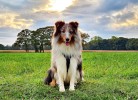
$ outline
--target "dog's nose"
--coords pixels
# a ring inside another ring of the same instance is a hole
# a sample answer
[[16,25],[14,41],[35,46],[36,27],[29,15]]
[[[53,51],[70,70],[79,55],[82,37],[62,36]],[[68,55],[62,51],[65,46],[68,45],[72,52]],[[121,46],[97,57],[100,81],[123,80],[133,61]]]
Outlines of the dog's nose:
[[66,42],[69,42],[69,38],[66,38]]

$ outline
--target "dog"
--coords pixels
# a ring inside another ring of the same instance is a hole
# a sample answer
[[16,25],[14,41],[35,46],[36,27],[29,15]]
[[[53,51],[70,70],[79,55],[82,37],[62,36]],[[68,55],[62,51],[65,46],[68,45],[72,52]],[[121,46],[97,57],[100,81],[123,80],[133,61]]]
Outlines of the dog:
[[59,90],[60,92],[64,92],[65,90],[65,83],[69,84],[69,89],[70,91],[74,91],[75,89],[75,84],[80,81],[83,80],[82,62],[82,50],[81,35],[78,29],[79,23],[77,22],[72,22],[66,23],[63,21],[58,21],[55,23],[55,27],[54,32],[52,38],[52,49],[51,54],[52,52],[51,63],[51,68],[49,69],[47,78],[45,80],[45,84],[52,85],[50,86],[55,86],[57,83],[59,86]]

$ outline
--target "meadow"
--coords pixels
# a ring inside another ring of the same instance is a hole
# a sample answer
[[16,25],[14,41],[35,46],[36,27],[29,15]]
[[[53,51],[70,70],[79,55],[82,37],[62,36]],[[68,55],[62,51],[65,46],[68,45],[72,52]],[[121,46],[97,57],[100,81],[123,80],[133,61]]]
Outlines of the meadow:
[[43,84],[44,79],[47,74],[48,73],[46,73],[50,66],[50,60],[51,54],[47,52],[48,53],[0,53],[0,100],[35,100],[137,100],[138,98],[138,52],[83,52],[83,69],[85,73],[85,81],[80,83],[76,86],[76,90],[72,92],[68,91],[68,87],[66,88],[66,92],[62,93],[58,92],[58,87],[51,87]]

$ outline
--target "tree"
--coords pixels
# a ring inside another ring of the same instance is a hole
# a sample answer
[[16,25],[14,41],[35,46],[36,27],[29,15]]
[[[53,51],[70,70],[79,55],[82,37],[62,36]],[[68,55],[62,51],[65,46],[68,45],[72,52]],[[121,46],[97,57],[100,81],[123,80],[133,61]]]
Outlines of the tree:
[[29,47],[31,44],[31,31],[28,29],[24,29],[26,30],[22,30],[22,31],[18,33],[16,42],[13,44],[20,47],[21,48],[25,48],[26,52],[29,52]]
[[51,49],[51,39],[54,32],[54,26],[49,26],[45,28],[47,29],[46,30],[47,36],[46,37],[47,39],[45,45],[46,49]]
[[118,46],[116,47],[118,47],[117,50],[126,50],[126,44],[128,40],[127,38],[119,37],[117,43]]
[[113,35],[111,39],[109,39],[111,46],[112,50],[126,50],[126,44],[128,40],[127,38],[120,37],[118,38],[114,36]]
[[6,49],[4,50],[12,50],[12,46],[8,45],[7,44],[4,48]]
[[118,37],[114,36],[113,35],[111,39],[109,39],[109,43],[111,44],[111,50],[117,50],[118,46],[117,48],[117,43],[116,43],[118,39]]
[[94,36],[91,40],[95,41],[99,41],[103,39],[99,36]]
[[0,50],[4,50],[5,49],[4,45],[0,44]]
[[132,38],[133,39],[129,39],[126,44],[126,49],[129,50],[138,50],[138,39]]
[[82,43],[82,45],[84,45],[88,42],[89,36],[90,38],[89,34],[85,33],[81,33]]
[[40,52],[44,52],[44,46],[47,47],[49,47],[50,50],[51,46],[51,40],[52,34],[54,31],[54,27],[52,26],[47,26],[49,27],[41,28],[37,29],[36,31],[39,35],[39,46]]
[[20,46],[18,45],[17,41],[10,47],[14,50],[20,50]]
[[112,40],[115,40],[119,37],[114,36],[111,37]]
[[81,32],[82,31],[79,31],[81,35],[82,41],[82,45],[83,49],[88,49],[88,45],[87,44],[89,41],[89,36],[90,38],[89,34]]
[[92,37],[89,45],[90,47],[89,48],[93,50],[100,50],[100,43],[103,39],[102,38],[98,36],[94,36],[93,39]]
[[39,34],[37,31],[32,31],[31,38],[31,43],[33,46],[35,50],[35,52],[39,52],[39,43],[40,39]]
[[108,39],[103,39],[99,41],[98,46],[99,44],[99,49],[102,50],[110,50],[111,48],[111,44],[110,44]]

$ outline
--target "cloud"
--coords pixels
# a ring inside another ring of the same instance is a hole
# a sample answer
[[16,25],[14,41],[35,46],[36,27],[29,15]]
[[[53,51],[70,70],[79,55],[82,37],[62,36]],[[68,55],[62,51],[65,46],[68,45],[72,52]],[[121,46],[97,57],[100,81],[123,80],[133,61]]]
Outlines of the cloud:
[[21,18],[20,17],[18,14],[14,13],[1,13],[0,16],[0,27],[9,27],[17,29],[27,28],[32,25],[33,21],[34,20],[29,19],[31,20],[28,20]]
[[[137,1],[132,1],[132,2],[129,0],[122,1],[122,0],[118,2],[112,2],[111,0],[109,5],[104,4],[108,2],[108,0],[105,1],[107,2],[102,2],[99,0],[96,1],[98,2],[91,3],[85,2],[83,5],[83,1],[79,2],[79,4],[72,6],[66,10],[64,11],[63,15],[68,17],[66,17],[67,20],[74,19],[79,21],[80,23],[80,27],[87,32],[92,36],[94,35],[98,35],[104,38],[109,38],[114,35],[117,36],[123,36],[124,34],[124,37],[131,37],[132,34],[133,34],[138,37],[136,34],[137,34],[138,30],[138,9],[136,4],[138,3]],[[87,1],[89,0],[84,0]],[[131,35],[127,35],[130,34],[131,34]],[[123,3],[124,1],[124,5]],[[126,2],[128,3],[125,3]],[[114,4],[115,3],[117,4]],[[112,7],[113,6],[115,7]]]
[[12,11],[20,13],[24,12],[28,11],[27,12],[32,10],[32,8],[34,8],[38,6],[43,5],[47,3],[47,0],[10,0],[12,1],[1,0],[0,3],[4,10],[6,7],[6,10],[10,11],[14,12]]
[[110,0],[101,0],[100,3],[99,9],[98,7],[96,10],[96,12],[103,13],[109,13],[114,11],[118,11],[124,9],[125,8],[130,4],[137,5],[138,3],[138,1],[136,0],[116,0],[118,1]]
[[[110,0],[72,0],[72,3],[69,3],[66,5],[63,4],[59,5],[60,2],[58,0],[57,6],[56,4],[56,0],[14,0],[8,1],[4,0],[0,0],[0,37],[6,38],[10,37],[14,38],[22,29],[27,28],[32,30],[36,30],[37,28],[54,25],[54,23],[58,20],[64,20],[65,22],[74,21],[78,21],[79,23],[80,28],[84,31],[88,33],[93,37],[94,35],[98,35],[104,38],[108,38],[112,36],[112,35],[116,36],[120,36],[131,37],[135,36],[138,38],[137,34],[138,30],[138,0],[116,0],[118,1]],[[69,0],[60,0],[61,1],[66,2]],[[3,39],[2,38],[1,42],[5,40]],[[52,1],[55,2],[51,4]],[[61,7],[62,9],[59,8]]]
[[131,6],[127,7],[128,8],[121,10],[123,11],[120,11],[117,13],[113,15],[114,19],[114,23],[111,24],[111,27],[116,29],[117,28],[123,28],[136,27],[137,26],[138,28],[138,6],[132,6],[134,7]]
[[[73,4],[74,1],[75,3],[75,0],[65,0],[67,1],[63,0],[48,0],[47,4],[43,5],[44,6],[39,6],[39,8],[34,8],[33,11],[35,12],[48,11],[48,12],[53,11],[61,12],[61,11],[65,10],[65,9]],[[62,4],[62,5],[61,6],[61,4]]]

